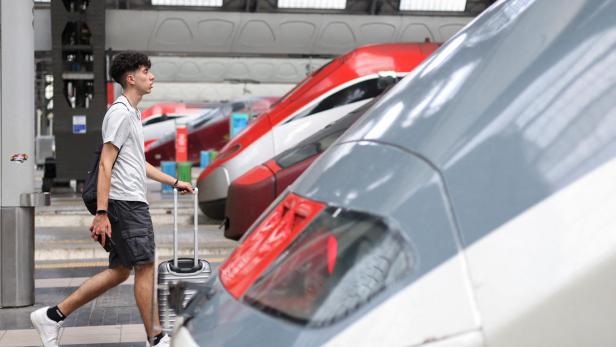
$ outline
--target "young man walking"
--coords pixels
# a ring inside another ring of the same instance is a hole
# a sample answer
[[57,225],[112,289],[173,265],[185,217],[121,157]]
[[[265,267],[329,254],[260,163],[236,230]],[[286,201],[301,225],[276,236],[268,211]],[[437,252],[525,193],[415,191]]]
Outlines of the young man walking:
[[74,292],[56,306],[42,308],[31,313],[31,321],[38,332],[45,347],[58,346],[58,336],[63,320],[78,308],[126,280],[134,268],[134,294],[149,341],[153,341],[151,346],[168,346],[170,338],[160,331],[157,308],[153,307],[154,265],[154,239],[153,228],[146,198],[146,176],[161,183],[172,185],[182,191],[193,192],[191,183],[180,181],[162,172],[145,161],[143,135],[140,114],[137,107],[143,96],[151,92],[155,76],[150,72],[151,62],[146,55],[135,52],[123,52],[114,57],[110,71],[112,78],[123,87],[123,93],[108,110],[103,121],[102,132],[103,144],[99,167],[97,195],[97,211],[90,229],[92,238],[104,245],[107,237],[112,239],[109,257],[109,268],[88,279]]

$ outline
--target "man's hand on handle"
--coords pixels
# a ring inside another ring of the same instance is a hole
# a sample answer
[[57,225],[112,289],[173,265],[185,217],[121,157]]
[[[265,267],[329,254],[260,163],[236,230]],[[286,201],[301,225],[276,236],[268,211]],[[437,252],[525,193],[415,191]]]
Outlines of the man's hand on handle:
[[180,192],[184,194],[188,192],[192,193],[194,192],[191,183],[182,181],[178,181],[176,185],[175,186],[178,190]]

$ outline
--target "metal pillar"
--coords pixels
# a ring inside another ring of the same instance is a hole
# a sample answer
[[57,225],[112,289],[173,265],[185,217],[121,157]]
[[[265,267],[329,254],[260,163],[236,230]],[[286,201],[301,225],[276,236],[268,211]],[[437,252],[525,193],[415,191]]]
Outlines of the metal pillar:
[[49,195],[33,194],[34,184],[34,59],[33,1],[0,0],[0,127],[1,131],[0,144],[1,157],[0,170],[0,307],[12,307],[32,305],[34,301],[34,206],[48,202]]
[[99,0],[84,1],[80,0],[51,0],[52,57],[53,85],[54,92],[53,103],[56,167],[56,182],[67,182],[71,180],[84,181],[91,162],[92,155],[101,142],[101,128],[107,104],[105,58],[105,1]]

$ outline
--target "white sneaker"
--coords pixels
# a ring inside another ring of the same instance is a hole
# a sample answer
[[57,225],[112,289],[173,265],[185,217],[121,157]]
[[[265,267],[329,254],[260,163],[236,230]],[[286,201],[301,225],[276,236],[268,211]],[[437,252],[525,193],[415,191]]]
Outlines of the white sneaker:
[[146,347],[169,347],[170,345],[171,340],[169,336],[170,335],[165,335],[159,342],[159,343],[154,345],[150,345],[148,341],[146,344]]
[[47,317],[47,311],[50,307],[43,307],[31,313],[30,317],[32,323],[34,327],[38,332],[42,342],[45,347],[58,347],[58,343],[59,331],[64,321],[56,322]]

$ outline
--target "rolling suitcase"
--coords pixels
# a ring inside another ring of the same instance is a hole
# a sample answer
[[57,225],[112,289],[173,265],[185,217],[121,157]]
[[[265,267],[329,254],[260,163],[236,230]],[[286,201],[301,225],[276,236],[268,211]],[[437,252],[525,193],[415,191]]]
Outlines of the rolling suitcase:
[[[158,267],[158,304],[161,327],[163,331],[169,334],[172,332],[176,318],[176,313],[173,302],[174,289],[184,284],[204,284],[211,274],[211,268],[209,262],[198,258],[198,190],[199,189],[195,188],[194,197],[194,254],[193,258],[178,258],[178,251],[177,200],[177,189],[173,190],[174,198],[174,227],[173,250],[173,259],[166,261],[160,263]],[[183,290],[182,307],[185,307],[187,303],[196,292],[195,286],[191,285],[188,289]]]

